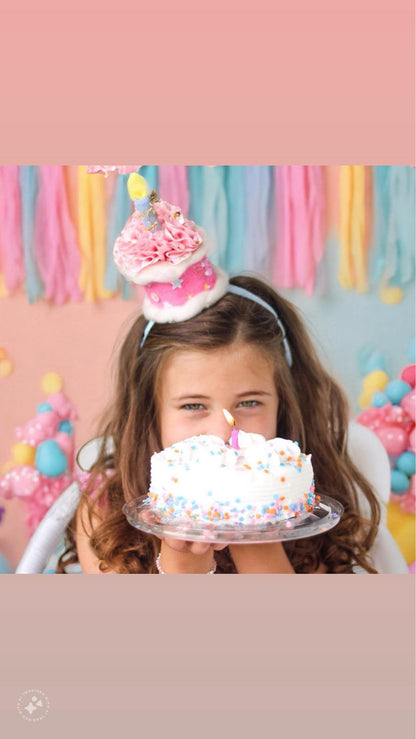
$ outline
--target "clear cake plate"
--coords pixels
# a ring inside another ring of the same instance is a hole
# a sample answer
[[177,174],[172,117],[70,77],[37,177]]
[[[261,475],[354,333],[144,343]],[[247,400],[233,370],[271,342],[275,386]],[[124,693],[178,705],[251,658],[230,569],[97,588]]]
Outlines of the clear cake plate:
[[343,506],[337,501],[329,496],[321,495],[319,500],[311,511],[283,521],[265,523],[241,526],[236,524],[189,521],[174,519],[167,513],[150,508],[147,496],[135,499],[124,505],[122,509],[129,523],[137,529],[161,538],[173,538],[188,541],[197,541],[215,544],[237,544],[274,542],[292,540],[308,537],[323,533],[337,525],[343,512]]

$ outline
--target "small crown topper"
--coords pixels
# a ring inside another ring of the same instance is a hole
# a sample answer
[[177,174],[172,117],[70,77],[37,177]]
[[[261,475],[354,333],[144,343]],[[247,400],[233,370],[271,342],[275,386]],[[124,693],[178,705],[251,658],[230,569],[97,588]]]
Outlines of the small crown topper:
[[214,246],[202,229],[190,220],[185,219],[179,208],[159,199],[155,191],[150,192],[146,181],[139,173],[132,173],[128,180],[128,191],[135,208],[114,245],[114,260],[121,274],[131,282],[145,287],[145,297],[143,303],[143,312],[147,319],[160,323],[187,320],[219,300],[227,291],[228,277],[221,269],[211,263],[207,256],[213,251]]

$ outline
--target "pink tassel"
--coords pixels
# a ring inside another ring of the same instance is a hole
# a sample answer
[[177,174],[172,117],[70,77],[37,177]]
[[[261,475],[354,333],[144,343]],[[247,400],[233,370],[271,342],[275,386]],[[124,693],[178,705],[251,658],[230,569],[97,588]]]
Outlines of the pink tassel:
[[325,206],[325,198],[324,171],[322,166],[308,166],[310,182],[310,199],[311,221],[311,248],[315,267],[311,282],[308,286],[309,292],[311,296],[315,292],[316,269],[323,258],[325,247],[325,221],[326,217]]
[[313,261],[310,248],[309,229],[309,212],[308,207],[309,185],[307,174],[307,168],[302,166],[293,166],[291,169],[291,191],[290,195],[292,204],[292,211],[294,215],[292,227],[293,231],[294,261],[295,285],[299,287],[305,288],[310,278],[313,267]]
[[164,165],[159,167],[158,188],[160,198],[167,201],[180,208],[185,218],[188,214],[189,206],[189,193],[187,177],[187,168],[184,166],[172,166]]
[[39,270],[45,286],[45,298],[61,305],[68,300],[78,301],[81,297],[78,281],[81,261],[74,228],[69,213],[62,167],[58,166],[39,166],[39,192],[35,220],[34,241]]
[[0,267],[4,276],[6,287],[10,292],[14,292],[24,280],[24,265],[22,239],[21,202],[19,182],[19,166],[1,166],[0,171]]
[[277,249],[275,261],[274,277],[275,283],[278,287],[285,288],[290,288],[294,286],[293,247],[293,241],[291,231],[291,212],[290,199],[289,195],[290,191],[289,179],[290,167],[286,166],[278,166],[276,170],[277,221]]
[[324,188],[322,167],[306,166],[282,166],[277,168],[276,177],[277,205],[277,250],[274,274],[276,286],[283,288],[301,287],[309,297],[314,294],[316,279],[316,269],[323,256],[324,248]]

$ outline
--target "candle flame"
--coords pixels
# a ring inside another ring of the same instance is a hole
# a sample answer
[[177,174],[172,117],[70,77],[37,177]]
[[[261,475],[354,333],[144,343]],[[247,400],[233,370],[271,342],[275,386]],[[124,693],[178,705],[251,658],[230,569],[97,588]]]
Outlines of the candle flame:
[[234,426],[235,424],[235,422],[233,416],[225,409],[223,409],[223,412],[225,417],[227,421],[230,426]]

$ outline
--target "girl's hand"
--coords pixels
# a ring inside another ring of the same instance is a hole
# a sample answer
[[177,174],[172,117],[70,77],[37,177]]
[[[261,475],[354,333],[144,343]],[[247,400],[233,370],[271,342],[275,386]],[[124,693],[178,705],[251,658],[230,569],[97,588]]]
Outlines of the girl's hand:
[[165,538],[161,540],[172,549],[179,552],[189,552],[195,555],[201,555],[205,554],[209,551],[219,551],[227,547],[229,544],[216,544],[192,541],[188,541],[171,538]]
[[21,559],[28,543],[30,539],[30,533],[26,525],[25,516],[25,504],[21,499],[17,498],[7,499],[0,497],[0,550],[15,571]]
[[213,552],[226,548],[227,544],[214,544],[199,542],[184,541],[171,538],[165,538],[161,540],[161,548],[160,563],[162,568],[166,574],[207,574],[214,567],[215,561]]
[[[187,541],[168,537],[162,538],[161,539],[161,565],[164,571],[168,574],[199,574],[208,573],[212,568],[214,560],[213,552],[222,550],[228,546],[228,544],[215,544],[203,542]],[[152,522],[153,518],[153,511],[145,511],[142,515],[145,521]]]

